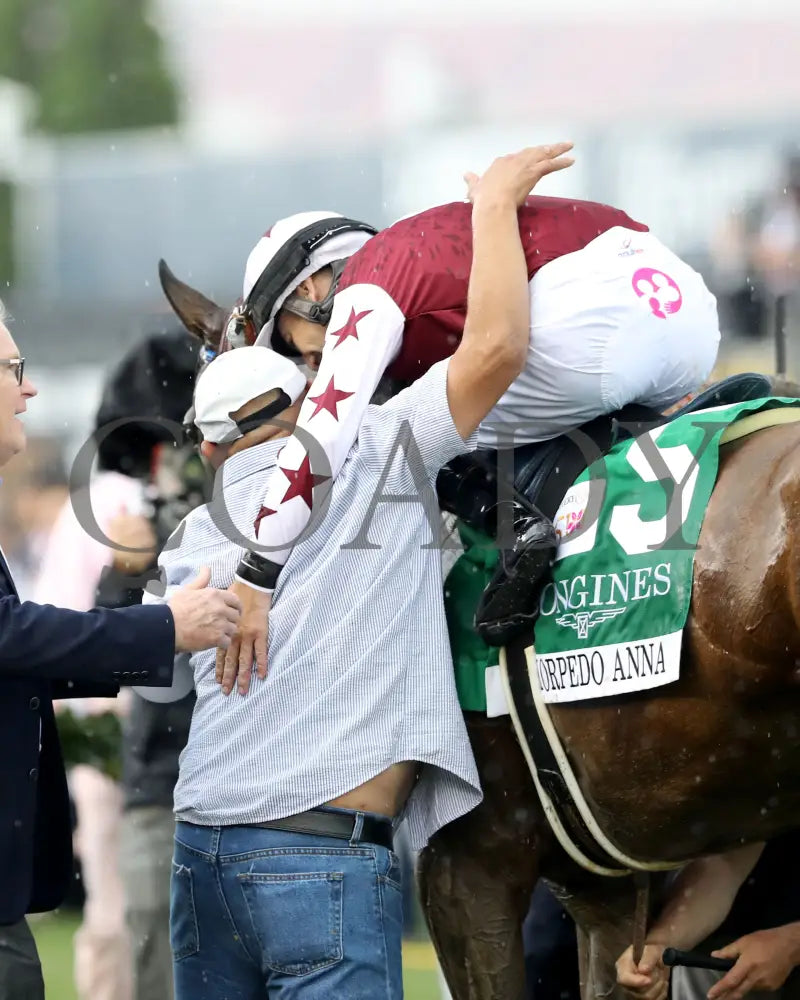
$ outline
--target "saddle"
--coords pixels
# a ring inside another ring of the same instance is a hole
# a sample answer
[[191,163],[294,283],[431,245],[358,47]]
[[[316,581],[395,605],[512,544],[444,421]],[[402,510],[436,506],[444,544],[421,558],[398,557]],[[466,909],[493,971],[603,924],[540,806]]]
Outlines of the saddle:
[[638,404],[631,404],[613,413],[601,416],[557,438],[507,451],[480,450],[458,458],[442,469],[436,482],[440,506],[496,541],[500,556],[496,572],[486,588],[476,613],[476,629],[489,645],[504,646],[536,621],[539,594],[546,581],[559,542],[552,521],[571,484],[587,467],[607,453],[616,442],[645,433],[686,414],[715,406],[734,404],[773,395],[773,379],[760,373],[741,373],[716,382],[683,407],[667,415]]
[[765,397],[773,393],[771,377],[757,373],[743,373],[730,376],[715,383],[682,407],[668,415],[638,404],[631,404],[616,412],[602,416],[580,427],[571,434],[565,434],[553,440],[522,447],[515,452],[515,489],[552,521],[571,484],[590,464],[606,454],[615,443],[664,425],[686,414],[716,406],[729,405]]

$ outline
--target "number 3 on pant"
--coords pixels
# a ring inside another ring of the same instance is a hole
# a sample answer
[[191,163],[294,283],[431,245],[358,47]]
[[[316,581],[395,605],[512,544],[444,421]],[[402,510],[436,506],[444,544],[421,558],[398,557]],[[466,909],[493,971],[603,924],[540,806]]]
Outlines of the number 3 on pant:
[[645,297],[650,308],[651,313],[658,318],[665,319],[670,315],[676,313],[681,309],[683,302],[682,292],[674,279],[663,271],[647,267],[638,269],[632,276],[632,285],[637,297]]

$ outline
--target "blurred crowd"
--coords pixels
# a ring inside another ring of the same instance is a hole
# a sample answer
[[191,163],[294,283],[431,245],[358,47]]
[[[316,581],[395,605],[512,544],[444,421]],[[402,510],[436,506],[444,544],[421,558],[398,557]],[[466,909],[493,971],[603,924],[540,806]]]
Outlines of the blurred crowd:
[[800,289],[800,148],[784,154],[777,188],[763,192],[731,211],[726,223],[716,235],[712,247],[712,273],[710,277],[717,295],[723,329],[735,335],[751,338],[769,336],[774,328],[776,304],[784,299],[788,326],[792,337],[796,337],[799,324],[798,293]]

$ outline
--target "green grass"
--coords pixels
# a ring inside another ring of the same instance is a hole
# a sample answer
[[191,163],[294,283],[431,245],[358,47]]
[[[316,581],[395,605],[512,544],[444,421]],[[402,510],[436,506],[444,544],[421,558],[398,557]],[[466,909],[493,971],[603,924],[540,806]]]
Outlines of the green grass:
[[79,924],[79,915],[73,911],[65,911],[54,916],[29,917],[29,923],[38,947],[43,970],[47,1000],[78,1000],[73,978],[73,936]]
[[[28,918],[40,953],[44,976],[47,1000],[78,1000],[73,977],[73,937],[79,923],[79,915],[73,911],[62,911],[58,915]],[[404,944],[404,976],[406,1000],[440,1000],[436,966],[433,950],[428,941],[409,941]]]

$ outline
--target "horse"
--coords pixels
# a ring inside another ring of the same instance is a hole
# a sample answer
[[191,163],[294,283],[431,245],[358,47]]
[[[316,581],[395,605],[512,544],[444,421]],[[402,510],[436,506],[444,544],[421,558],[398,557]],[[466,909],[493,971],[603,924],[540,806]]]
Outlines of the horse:
[[[717,479],[707,508],[695,557],[691,601],[683,639],[680,679],[656,690],[593,701],[550,706],[551,716],[586,799],[608,840],[629,856],[678,864],[703,855],[769,839],[800,824],[800,423],[769,427],[722,447]],[[612,879],[591,874],[572,862],[554,839],[510,719],[464,713],[484,793],[481,805],[436,833],[419,857],[417,878],[429,932],[454,1000],[516,1000],[525,994],[521,928],[537,879],[545,879],[578,926],[581,985],[584,1000],[617,994],[614,961],[632,941],[636,883],[632,877]],[[213,351],[219,350],[228,313],[176,278],[162,262],[161,283],[178,317]],[[800,397],[800,387],[774,379],[771,394]]]

